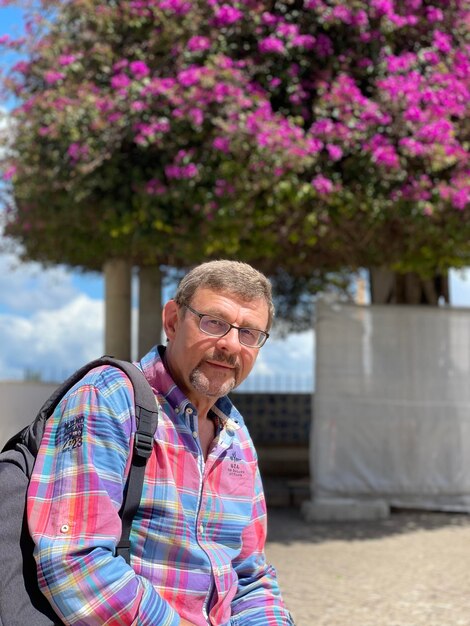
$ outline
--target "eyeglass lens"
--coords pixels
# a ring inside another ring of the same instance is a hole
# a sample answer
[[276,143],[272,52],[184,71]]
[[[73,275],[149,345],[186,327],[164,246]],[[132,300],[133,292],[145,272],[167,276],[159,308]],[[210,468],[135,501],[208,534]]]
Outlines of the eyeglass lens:
[[[204,315],[200,319],[200,329],[206,333],[215,336],[223,336],[230,330],[231,326],[229,323],[223,320]],[[265,335],[263,331],[247,328],[237,328],[240,343],[250,347],[256,347],[263,343]]]
[[240,343],[249,347],[258,348],[264,344],[269,335],[263,331],[246,327],[239,327],[231,324],[223,319],[214,317],[199,312],[187,304],[184,304],[186,308],[199,318],[199,327],[202,332],[212,336],[221,337],[227,334],[231,328],[236,328],[237,330]]

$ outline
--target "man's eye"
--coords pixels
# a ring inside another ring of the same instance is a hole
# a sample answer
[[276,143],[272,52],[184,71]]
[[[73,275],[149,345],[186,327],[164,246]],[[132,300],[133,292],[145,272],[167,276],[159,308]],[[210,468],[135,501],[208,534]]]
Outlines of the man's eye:
[[206,326],[212,330],[217,331],[219,331],[226,328],[226,324],[224,321],[220,320],[214,318],[214,319],[211,318],[206,320]]
[[259,334],[259,332],[258,331],[248,328],[240,328],[239,332],[240,332],[241,336],[246,340],[250,340],[255,343],[258,338]]

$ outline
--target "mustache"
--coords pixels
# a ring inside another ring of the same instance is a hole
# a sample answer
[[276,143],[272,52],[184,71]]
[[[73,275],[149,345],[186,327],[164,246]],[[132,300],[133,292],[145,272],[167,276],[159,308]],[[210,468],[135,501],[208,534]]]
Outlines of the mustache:
[[210,360],[226,364],[234,368],[237,364],[237,360],[236,356],[232,355],[228,355],[221,351],[215,351],[212,355],[208,355],[207,358]]

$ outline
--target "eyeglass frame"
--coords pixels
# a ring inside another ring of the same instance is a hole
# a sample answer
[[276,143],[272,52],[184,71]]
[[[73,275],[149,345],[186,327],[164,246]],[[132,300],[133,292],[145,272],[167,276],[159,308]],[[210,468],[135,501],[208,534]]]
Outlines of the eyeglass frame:
[[[242,327],[232,324],[220,317],[207,313],[202,313],[193,309],[190,305],[183,303],[182,305],[199,318],[199,330],[205,334],[212,337],[216,337],[219,339],[227,335],[233,328],[237,329],[238,339],[241,345],[249,348],[260,349],[266,342],[269,337],[269,333],[260,329],[249,327]],[[227,330],[222,335],[215,335],[206,331],[201,328],[202,317],[207,317],[222,322],[228,326]],[[242,330],[255,331],[260,333],[263,338],[261,345],[250,345],[243,342],[240,337],[240,331]]]

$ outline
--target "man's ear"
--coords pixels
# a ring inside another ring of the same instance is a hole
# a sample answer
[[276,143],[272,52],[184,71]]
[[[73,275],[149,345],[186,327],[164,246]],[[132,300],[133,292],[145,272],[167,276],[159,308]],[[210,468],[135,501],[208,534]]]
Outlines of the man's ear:
[[162,317],[163,329],[165,333],[168,340],[173,339],[176,332],[178,321],[178,306],[175,301],[176,300],[171,299],[164,305],[162,313]]

